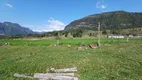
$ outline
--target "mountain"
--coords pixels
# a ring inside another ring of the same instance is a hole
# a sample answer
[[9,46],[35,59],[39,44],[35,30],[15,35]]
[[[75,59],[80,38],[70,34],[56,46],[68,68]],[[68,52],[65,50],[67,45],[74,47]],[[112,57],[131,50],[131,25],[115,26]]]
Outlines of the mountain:
[[6,22],[2,22],[4,23],[0,23],[0,34],[4,34],[9,36],[20,35],[29,34],[33,34],[34,32],[28,28],[23,27],[16,23]]
[[117,29],[124,29],[133,28],[137,28],[142,27],[142,12],[132,12],[118,11],[114,11],[112,12],[107,12],[99,14],[96,14],[90,15],[78,20],[76,20],[72,22],[68,25],[66,26],[64,30],[69,30],[84,29],[82,30],[86,29],[97,30],[98,22],[102,23],[101,24],[101,29],[103,30],[110,29],[108,30]]

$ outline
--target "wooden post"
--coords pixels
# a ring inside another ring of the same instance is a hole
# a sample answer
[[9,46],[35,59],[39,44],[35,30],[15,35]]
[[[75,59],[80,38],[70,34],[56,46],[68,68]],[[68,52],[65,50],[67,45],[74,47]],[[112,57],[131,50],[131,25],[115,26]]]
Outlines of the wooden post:
[[60,44],[59,39],[58,39],[56,43],[57,46]]
[[129,42],[129,37],[127,37],[127,42]]
[[100,22],[98,22],[98,45],[100,48]]

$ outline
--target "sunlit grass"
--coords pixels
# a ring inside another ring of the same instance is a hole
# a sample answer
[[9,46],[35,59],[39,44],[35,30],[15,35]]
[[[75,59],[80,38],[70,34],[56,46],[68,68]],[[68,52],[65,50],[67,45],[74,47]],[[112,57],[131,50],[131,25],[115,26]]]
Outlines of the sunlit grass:
[[[7,46],[0,46],[0,80],[29,80],[31,79],[17,78],[12,75],[15,73],[20,73],[28,75],[32,75],[37,72],[47,72],[47,70],[51,67],[57,68],[76,67],[78,68],[78,72],[77,72],[80,76],[80,80],[141,80],[142,78],[142,40],[136,40],[138,39],[131,40],[127,43],[124,39],[119,41],[117,40],[113,40],[107,41],[107,38],[105,42],[106,43],[102,43],[101,48],[93,49],[87,48],[89,49],[85,50],[80,51],[75,49],[71,49],[66,46],[68,45],[62,45],[54,47],[52,46],[44,45],[46,44],[45,42],[41,40],[37,41],[37,43],[35,42],[36,45],[21,45],[19,44],[20,42],[15,45]],[[60,40],[66,43],[63,44],[68,44],[68,40]],[[95,41],[91,39],[89,39],[91,40],[87,39],[86,41]],[[54,41],[53,44],[55,44],[56,40]],[[32,44],[32,41],[28,43]],[[45,44],[43,45],[39,44],[41,43]],[[12,41],[11,39],[9,42]],[[75,41],[72,42],[76,43]],[[76,41],[79,42],[79,41],[80,40]]]
[[[56,44],[57,40],[0,40],[0,44],[4,44],[9,42],[11,45],[45,45]],[[97,38],[84,39],[80,39],[76,38],[78,39],[61,39],[58,41],[62,44],[70,44],[75,45],[79,44],[83,42],[87,44],[96,43],[97,43],[98,38],[97,40]],[[113,39],[105,38],[101,38],[101,43],[114,43],[119,42],[126,41],[125,37],[124,39]],[[130,40],[142,40],[142,39],[138,39],[135,38],[133,39]]]

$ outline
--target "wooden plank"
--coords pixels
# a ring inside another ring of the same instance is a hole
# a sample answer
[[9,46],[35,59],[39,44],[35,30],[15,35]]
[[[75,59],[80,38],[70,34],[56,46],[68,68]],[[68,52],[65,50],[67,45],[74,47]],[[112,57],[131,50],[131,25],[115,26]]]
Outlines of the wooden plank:
[[73,73],[66,73],[69,72],[76,72],[77,71],[77,67],[73,68],[56,69],[52,68],[49,70],[56,73],[35,73],[33,77],[31,76],[27,76],[23,74],[19,74],[15,73],[14,76],[16,77],[29,78],[43,80],[78,80],[78,77],[73,77],[76,75]]
[[78,77],[74,77],[74,73],[44,73],[46,74],[42,73],[35,73],[33,77],[31,76],[27,76],[23,74],[19,74],[15,73],[14,75],[15,77],[28,78],[34,79],[35,77],[35,79],[44,80],[78,80]]
[[14,76],[17,77],[28,78],[34,79],[33,78],[35,77],[29,76],[25,76],[27,75],[15,73]]
[[39,78],[42,77],[40,78],[46,77],[44,78],[49,77],[62,76],[68,76],[73,77],[74,75],[74,73],[35,73],[34,76],[34,78]]
[[56,73],[69,72],[76,72],[77,70],[76,66],[75,68],[70,68],[58,69],[51,68],[50,71],[56,72]]
[[45,77],[41,76],[36,76],[35,78],[42,80],[78,80],[78,77],[65,76],[52,76],[48,77],[50,76],[47,77],[43,76]]
[[57,80],[78,80],[78,78],[76,77],[64,76],[57,76],[50,79]]
[[34,78],[36,78],[42,80],[78,80],[78,77],[73,77],[75,76],[74,73],[44,73],[46,74],[42,73],[36,73],[34,74]]

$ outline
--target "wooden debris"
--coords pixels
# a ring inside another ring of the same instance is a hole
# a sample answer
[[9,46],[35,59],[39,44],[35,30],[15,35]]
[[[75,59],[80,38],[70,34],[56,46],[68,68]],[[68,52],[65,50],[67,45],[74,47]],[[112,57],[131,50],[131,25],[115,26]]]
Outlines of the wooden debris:
[[35,77],[29,76],[25,76],[27,75],[15,73],[14,76],[17,77],[28,78],[34,79],[33,78]]
[[78,80],[78,77],[74,77],[62,76],[57,76],[53,78],[43,79],[38,79],[41,80]]
[[34,78],[37,78],[43,80],[45,79],[48,80],[46,79],[51,80],[49,79],[56,80],[76,80],[74,79],[78,80],[77,77],[74,77],[74,73],[44,73],[46,74],[40,73],[35,73],[34,76]]
[[51,79],[54,80],[78,80],[78,78],[76,77],[62,76],[57,76]]
[[52,68],[49,70],[56,73],[35,73],[33,77],[31,76],[27,76],[23,74],[19,74],[15,73],[14,76],[16,77],[29,78],[33,79],[46,80],[78,80],[78,78],[77,76],[76,78],[74,73],[65,73],[68,72],[76,72],[77,70],[76,66],[75,68],[71,68],[57,69]]
[[64,76],[56,76],[56,77],[44,78],[38,78],[41,80],[78,80],[78,77],[74,77]]
[[74,75],[74,73],[36,73],[35,72],[34,77],[39,76],[69,76],[73,77]]
[[70,68],[58,69],[51,68],[50,71],[57,72],[55,73],[67,72],[76,72],[77,70],[76,66],[75,68]]

